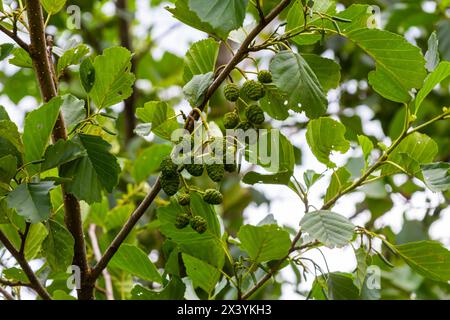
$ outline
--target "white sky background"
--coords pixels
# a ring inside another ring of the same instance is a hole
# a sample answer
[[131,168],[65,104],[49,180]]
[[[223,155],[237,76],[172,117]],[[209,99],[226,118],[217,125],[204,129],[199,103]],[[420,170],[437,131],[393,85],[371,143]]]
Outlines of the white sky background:
[[[137,0],[138,6],[136,13],[136,20],[140,24],[133,29],[136,35],[145,34],[151,25],[153,29],[153,35],[160,39],[154,54],[159,57],[166,51],[170,51],[183,57],[191,42],[206,38],[204,33],[184,25],[180,25],[163,37],[161,37],[172,25],[180,23],[165,10],[163,5],[156,9],[149,9],[148,0]],[[303,204],[293,191],[284,186],[268,185],[257,185],[256,189],[263,192],[271,200],[270,209],[266,204],[259,207],[251,204],[245,211],[246,223],[256,224],[271,212],[280,224],[291,226],[298,230],[298,224],[304,213]],[[436,206],[443,201],[442,195],[426,192],[416,193],[409,203],[399,197],[394,197],[394,206],[392,210],[376,221],[376,226],[390,225],[395,232],[400,232],[403,222],[403,212],[410,219],[422,219],[426,213],[426,209],[430,204],[425,203],[425,195],[431,196],[432,200],[431,205]],[[296,133],[284,132],[293,144],[302,149],[303,165],[296,167],[295,176],[300,182],[304,171],[310,169],[320,172],[326,170],[325,166],[317,161],[311,152],[306,142],[304,130]],[[343,249],[323,249],[330,271],[352,272],[356,266],[356,262],[351,246]],[[0,104],[4,106],[12,119],[19,127],[23,126],[23,119],[26,112],[38,107],[34,98],[24,98],[18,106],[13,105],[7,97],[0,95]],[[442,241],[446,246],[450,247],[450,209],[445,209],[441,215],[441,219],[433,224],[430,230],[430,238]],[[349,218],[355,211],[355,204],[363,199],[364,195],[360,192],[356,192],[341,199],[332,210]],[[363,118],[365,134],[371,134],[383,139],[381,127],[377,121],[371,121],[372,111],[366,106],[361,106],[355,111]],[[329,178],[321,180],[314,185],[310,193],[310,204],[318,208],[322,205],[321,196],[325,193]],[[361,151],[357,147],[344,156],[339,154],[332,157],[339,165],[343,165],[348,157],[361,155]],[[282,299],[297,299],[302,297],[294,293],[294,288],[289,284],[283,287]],[[329,112],[336,111],[339,106],[335,102],[338,96],[338,91],[330,91],[328,96],[330,103]],[[309,252],[306,256],[313,259],[326,271],[322,256],[316,250]],[[359,215],[353,222],[361,225],[370,219],[370,214],[366,212]],[[295,276],[289,267],[283,270],[283,276],[295,283]],[[104,12],[111,15],[115,14],[114,5],[110,2],[104,6]],[[14,72],[18,68],[9,66],[2,62],[0,68],[9,72]],[[417,30],[411,30],[407,36],[412,41],[417,34]],[[314,279],[311,275],[307,284],[302,285],[300,289],[307,289]],[[7,37],[0,35],[0,43],[11,42]],[[187,112],[190,107],[186,102],[179,107]],[[303,115],[292,114],[292,118],[303,119]],[[274,127],[280,126],[281,122],[274,120]],[[357,83],[351,82],[345,85],[355,87]],[[427,7],[427,11],[434,8]],[[38,262],[35,267],[40,267]],[[328,58],[330,52],[326,52]]]

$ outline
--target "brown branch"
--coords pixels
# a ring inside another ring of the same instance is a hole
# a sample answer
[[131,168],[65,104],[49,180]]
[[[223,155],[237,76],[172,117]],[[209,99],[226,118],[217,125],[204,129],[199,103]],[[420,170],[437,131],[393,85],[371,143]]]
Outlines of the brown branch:
[[[258,25],[252,30],[241,45],[235,55],[210,86],[206,94],[203,102],[198,109],[203,110],[212,96],[234,68],[238,64],[243,60],[249,51],[249,47],[254,40],[265,27],[278,16],[278,14],[286,8],[290,4],[291,0],[283,0],[267,15],[264,21],[260,21]],[[134,212],[107,249],[102,258],[92,270],[90,279],[92,283],[99,277],[102,271],[107,265],[117,251],[120,246],[156,197],[161,189],[160,180],[159,176],[154,185],[142,202]],[[191,133],[194,128],[194,123],[199,117],[198,111],[192,110],[185,123],[185,128]]]
[[18,45],[26,51],[29,52],[29,45],[22,40],[16,33],[7,29],[7,28],[0,24],[0,31],[2,32],[17,43]]
[[15,300],[13,296],[7,291],[4,288],[0,287],[0,294],[2,294],[5,298],[7,300],[11,300],[11,301]]
[[[116,4],[117,14],[119,22],[119,33],[120,37],[121,45],[126,48],[131,52],[133,52],[133,48],[132,39],[130,32],[130,23],[128,19],[128,0],[117,0]],[[134,130],[136,125],[136,121],[134,108],[137,98],[136,86],[133,84],[131,96],[124,101],[124,111],[125,133],[125,145],[131,139],[135,136]],[[136,68],[136,60],[134,55],[131,62],[131,67],[130,71],[135,74]]]
[[[42,98],[46,102],[57,96],[57,87],[53,77],[53,64],[50,56],[47,50],[47,44],[44,26],[43,12],[39,1],[33,0],[26,0],[31,45],[30,43],[29,50],[31,56],[41,92]],[[93,299],[93,288],[86,286],[86,280],[89,274],[89,269],[87,261],[84,237],[79,202],[72,194],[67,193],[63,184],[62,189],[64,202],[65,216],[65,222],[69,230],[75,239],[74,254],[74,259],[73,263],[79,267],[81,271],[81,279],[82,287],[78,292],[79,299]],[[67,140],[67,133],[63,117],[60,112],[52,133],[54,142],[60,139]]]
[[45,300],[51,300],[51,297],[42,284],[41,284],[36,275],[28,263],[24,255],[19,252],[9,240],[4,233],[0,230],[0,241],[10,253],[16,260],[21,267],[30,282],[30,287],[33,288],[40,297]]

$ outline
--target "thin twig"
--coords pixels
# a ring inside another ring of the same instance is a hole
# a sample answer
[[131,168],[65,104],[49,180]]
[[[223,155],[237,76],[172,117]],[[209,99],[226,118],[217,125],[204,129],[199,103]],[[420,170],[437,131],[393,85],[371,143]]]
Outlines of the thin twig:
[[[99,246],[97,237],[96,232],[96,225],[92,223],[89,227],[89,231],[88,231],[94,255],[98,262],[101,258],[101,251]],[[105,280],[105,293],[107,300],[114,300],[112,281],[111,277],[106,267],[102,272],[103,276]]]
[[26,51],[28,52],[30,51],[29,46],[29,45],[22,40],[18,35],[11,31],[7,29],[7,28],[0,24],[0,31],[2,32],[17,43],[18,45]]
[[21,255],[20,253],[14,246],[2,231],[0,231],[0,241],[15,259],[20,266],[30,282],[30,287],[35,290],[40,297],[45,300],[51,300],[51,297],[44,287],[38,279],[36,275],[28,263],[24,255]]
[[2,294],[5,298],[7,300],[11,300],[11,301],[15,300],[13,296],[7,291],[4,288],[0,287],[0,294]]

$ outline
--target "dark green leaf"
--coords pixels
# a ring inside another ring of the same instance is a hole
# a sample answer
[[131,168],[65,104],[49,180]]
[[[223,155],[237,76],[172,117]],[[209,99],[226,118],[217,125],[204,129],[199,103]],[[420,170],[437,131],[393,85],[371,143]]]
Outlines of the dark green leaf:
[[272,60],[270,64],[270,69],[273,75],[273,79],[274,83],[278,88],[286,93],[290,105],[297,106],[301,104],[302,109],[309,118],[316,118],[322,115],[327,110],[327,100],[317,76],[302,56],[293,52],[284,51],[277,54]]
[[81,200],[84,200],[89,203],[101,201],[101,189],[111,192],[118,182],[118,176],[120,172],[120,167],[115,156],[109,153],[110,145],[100,137],[91,135],[79,134],[72,141],[76,142],[86,151],[86,155],[62,166],[61,169],[61,176],[67,178],[71,178],[72,182],[66,184],[66,190],[76,196]]
[[67,268],[72,264],[73,253],[74,249],[74,240],[71,234],[64,226],[60,224],[56,221],[50,219],[48,222],[48,234],[43,243],[42,244],[43,253],[46,258],[47,263],[48,263],[54,272],[66,272]]
[[50,190],[54,188],[53,182],[41,182],[39,183],[24,183],[15,188],[7,197],[8,207],[16,210],[18,214],[24,217],[32,223],[37,223],[46,220],[50,217],[52,206],[50,200]]

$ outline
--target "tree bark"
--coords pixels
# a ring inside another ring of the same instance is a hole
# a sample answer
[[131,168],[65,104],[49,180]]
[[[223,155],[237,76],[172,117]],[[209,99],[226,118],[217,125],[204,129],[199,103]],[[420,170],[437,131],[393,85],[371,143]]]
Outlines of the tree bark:
[[[26,0],[27,11],[30,34],[30,41],[29,50],[33,65],[37,78],[43,100],[46,102],[57,96],[57,85],[54,80],[53,63],[47,48],[47,42],[44,27],[44,22],[42,8],[39,1],[35,0]],[[78,290],[78,298],[84,300],[93,298],[93,288],[88,284],[87,280],[89,273],[89,267],[87,261],[85,244],[79,202],[73,195],[66,192],[63,184],[62,188],[65,214],[65,222],[68,229],[74,238],[75,242],[73,264],[79,267],[81,271],[81,278],[82,288]],[[67,132],[62,114],[60,113],[52,133],[53,139],[55,142],[60,139],[67,140]]]
[[[117,0],[116,9],[117,7],[117,14],[119,21],[119,33],[121,45],[126,48],[131,52],[133,52],[133,48],[132,39],[130,32],[130,22],[127,17],[128,11],[128,0]],[[125,146],[135,135],[134,131],[136,123],[135,112],[135,105],[137,96],[136,92],[136,88],[134,84],[133,84],[131,96],[124,101],[124,113],[125,135]],[[135,74],[136,68],[136,60],[134,55],[131,62],[131,67],[130,71]]]

